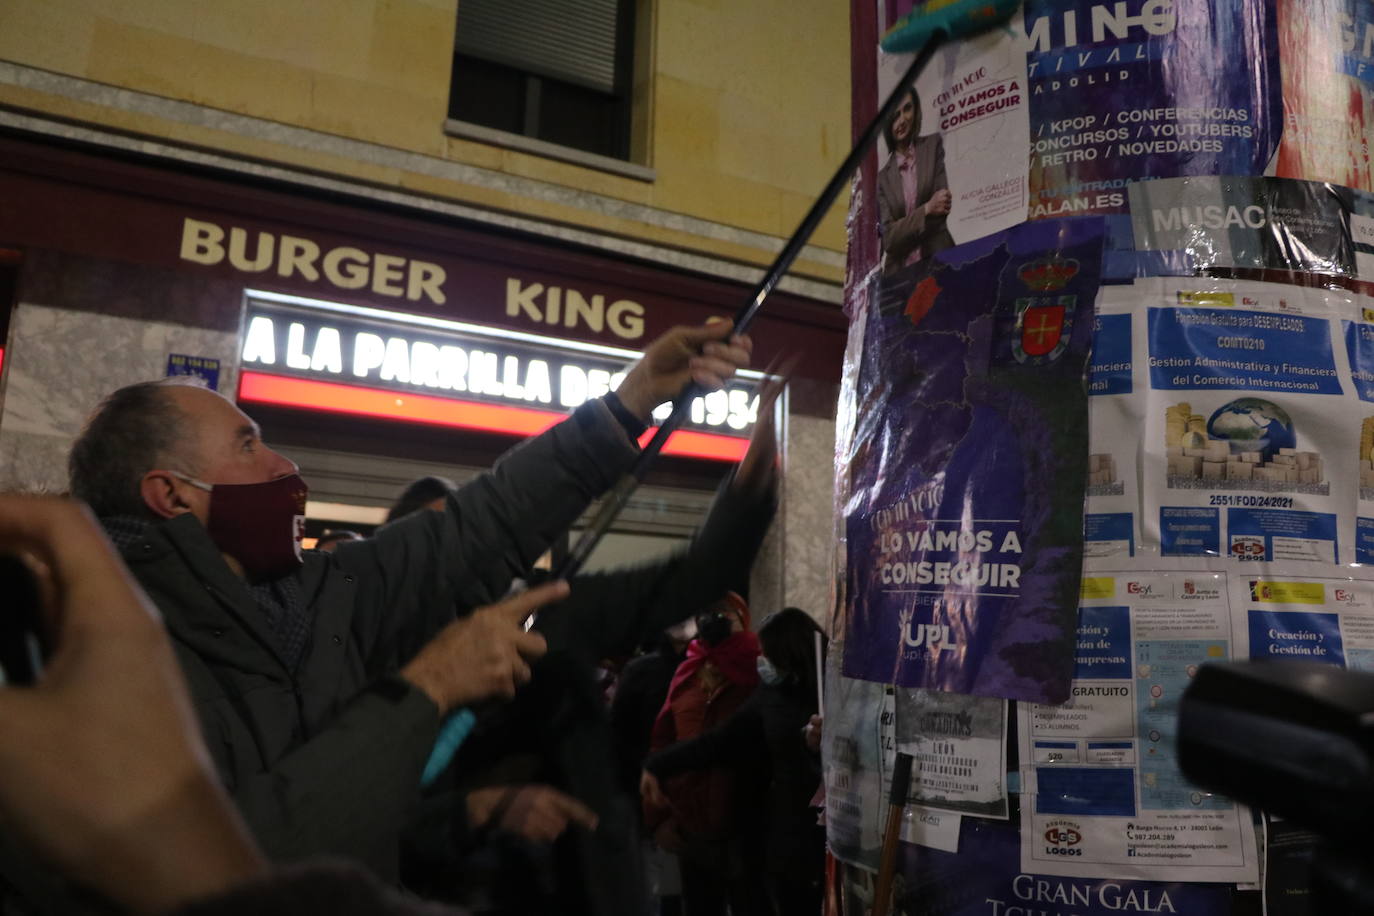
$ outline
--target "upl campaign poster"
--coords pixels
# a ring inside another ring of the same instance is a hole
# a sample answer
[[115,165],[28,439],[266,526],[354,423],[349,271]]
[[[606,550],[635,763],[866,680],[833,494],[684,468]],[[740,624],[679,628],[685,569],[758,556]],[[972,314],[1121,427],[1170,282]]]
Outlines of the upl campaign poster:
[[844,512],[847,540],[845,676],[915,687],[1049,703],[1067,700],[1073,662],[1075,616],[1082,558],[1083,497],[1088,463],[1086,378],[1103,243],[1103,220],[1089,218],[1025,224],[940,253],[920,265],[874,281],[856,380],[856,416],[850,494]]

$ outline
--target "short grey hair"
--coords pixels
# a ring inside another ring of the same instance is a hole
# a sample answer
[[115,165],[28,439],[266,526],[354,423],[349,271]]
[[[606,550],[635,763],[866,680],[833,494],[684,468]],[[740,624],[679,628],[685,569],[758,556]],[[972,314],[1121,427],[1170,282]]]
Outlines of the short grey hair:
[[125,386],[108,396],[91,416],[72,447],[68,462],[71,495],[88,503],[98,517],[117,516],[154,517],[142,499],[141,482],[147,471],[170,464],[187,473],[195,474],[193,418],[177,406],[166,390],[175,387],[205,387],[203,380],[193,376],[177,376]]

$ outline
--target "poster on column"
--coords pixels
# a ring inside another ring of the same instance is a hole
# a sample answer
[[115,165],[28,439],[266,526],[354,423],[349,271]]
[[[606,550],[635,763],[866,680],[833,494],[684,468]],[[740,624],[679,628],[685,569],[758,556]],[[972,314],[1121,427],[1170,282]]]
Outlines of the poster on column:
[[1359,279],[1367,282],[1374,281],[1374,194],[1363,190],[1348,189],[1350,200],[1350,214],[1348,218],[1355,268],[1355,274]]
[[1028,0],[1023,13],[1030,108],[1030,219],[1081,213],[1125,213],[1129,183],[1139,179],[1193,175],[1262,175],[1278,142],[1279,78],[1271,4],[1264,2],[1214,3],[1203,0],[1136,0],[1108,3],[1097,0]]
[[[1095,213],[1108,216],[1108,251],[1101,275],[1112,280],[1192,273],[1182,256],[1134,246],[1129,191],[1140,180],[1189,176],[1260,176],[1272,173],[1283,129],[1276,0],[1218,3],[1201,0],[1028,0],[1007,25],[940,50],[884,133],[871,186],[863,188],[881,244],[880,266],[887,273],[915,274],[922,258],[1024,221]],[[911,57],[875,55],[876,94],[855,100],[859,110],[873,111],[901,77]],[[879,28],[886,28],[911,3],[876,0]],[[1290,226],[1300,226],[1312,215],[1289,200],[1288,188],[1275,203],[1293,212]],[[1374,264],[1374,211],[1366,240]]]
[[1330,664],[1357,671],[1374,671],[1374,582],[1309,576],[1257,575],[1252,577],[1232,573],[1230,584],[1231,602],[1236,611],[1236,628],[1240,637],[1240,656],[1255,659],[1287,659]]
[[[1022,220],[1088,214],[1126,214],[1128,190],[1133,181],[1157,177],[1264,174],[1280,142],[1282,99],[1273,2],[1210,3],[1205,0],[1028,0],[1009,26],[942,50],[917,83],[918,140],[944,152],[940,175],[946,176],[954,200],[942,222],[956,244]],[[898,200],[903,164],[888,129],[888,144],[879,151],[891,199]],[[910,57],[878,57],[878,96],[885,99]],[[888,27],[896,10],[879,0],[879,26]],[[1011,206],[1019,197],[1027,205],[1012,219]],[[929,198],[922,192],[912,208]],[[907,151],[907,162],[922,163]]]
[[[915,744],[927,755],[925,760],[918,759],[913,763],[912,778],[906,803],[903,808],[899,831],[903,841],[957,852],[962,813],[954,808],[926,807],[924,803],[934,780],[922,780],[921,772],[930,777],[938,770],[942,777],[947,776],[948,760],[935,761],[936,756],[942,756],[946,748],[934,748],[919,741],[909,742],[906,748],[900,748],[898,726],[899,711],[904,708],[910,718],[911,691],[901,691],[884,685],[883,707],[879,718],[879,727],[882,768],[880,785],[884,816],[887,802],[891,797],[891,782],[899,749],[912,753]],[[980,737],[987,731],[988,723],[980,722]]]
[[[885,126],[878,147],[877,200],[885,273],[911,272],[915,263],[952,245],[979,238],[1025,221],[1027,210],[1027,163],[1024,153],[1029,141],[1025,56],[1012,31],[995,30],[941,49],[902,101],[893,120]],[[880,99],[887,97],[909,66],[912,55],[879,55],[877,87]],[[891,13],[880,0],[880,18]]]
[[1149,386],[1144,429],[1144,539],[1164,558],[1228,557],[1239,562],[1348,563],[1355,500],[1354,475],[1348,472],[1354,438],[1345,355],[1332,341],[1339,318],[1351,308],[1349,293],[1280,285],[1203,280],[1148,280],[1135,283],[1146,326]]
[[1258,851],[1249,810],[1188,783],[1178,768],[1176,741],[1178,701],[1201,664],[1229,659],[1236,644],[1225,573],[1103,573],[1084,578],[1071,701],[1061,706],[1025,705],[1018,710],[1020,753],[1025,789],[1021,800],[1022,870],[1047,874],[1165,880],[1252,882],[1258,880]]
[[1084,561],[1107,563],[1134,558],[1139,537],[1137,468],[1140,441],[1139,432],[1143,421],[1142,398],[1137,396],[1132,308],[1136,300],[1129,287],[1104,287],[1100,290],[1095,318],[1092,359],[1088,379],[1089,409],[1089,451],[1084,528]]
[[1024,224],[984,240],[942,252],[911,285],[879,280],[871,303],[858,373],[851,497],[843,510],[847,542],[845,675],[899,685],[1040,702],[1065,700],[1072,663],[1074,605],[1082,559],[1083,491],[1088,463],[1085,383],[1102,246],[1101,220],[1081,219]]
[[885,685],[840,676],[838,661],[842,648],[832,645],[826,672],[823,763],[826,797],[827,845],[835,857],[850,864],[873,870],[878,868],[881,845],[881,819],[884,803],[883,776],[891,771],[883,749],[882,724],[874,711],[884,709]]
[[1136,249],[1158,252],[1172,267],[1171,273],[1189,273],[1209,268],[1263,268],[1337,275],[1355,275],[1356,255],[1350,226],[1361,218],[1353,212],[1353,191],[1325,183],[1261,177],[1209,176],[1137,182],[1130,189],[1131,214]]
[[899,689],[896,693],[895,714],[896,750],[913,756],[909,802],[934,810],[1004,819],[1008,818],[1008,798],[1005,785],[1007,700],[917,689]]
[[904,845],[894,891],[893,916],[915,916],[938,913],[944,916],[1118,916],[1122,913],[1183,914],[1190,916],[1230,916],[1232,891],[1227,885],[1135,880],[1123,875],[1100,879],[1055,876],[1023,869],[1019,853],[1018,829],[1003,822],[965,819],[960,851],[954,854]]
[[1364,0],[1276,0],[1281,60],[1284,127],[1275,169],[1277,176],[1331,182],[1366,191],[1374,191],[1370,144],[1374,137],[1374,7]]
[[1374,301],[1363,295],[1349,294],[1349,301],[1339,330],[1350,369],[1350,376],[1356,405],[1348,423],[1352,430],[1358,422],[1358,443],[1346,443],[1342,464],[1353,460],[1356,468],[1352,475],[1357,487],[1357,500],[1353,536],[1354,562],[1368,566],[1374,565]]
[[1311,894],[1313,860],[1321,843],[1320,836],[1291,822],[1266,814],[1264,820],[1265,865],[1263,879],[1263,916],[1316,916]]

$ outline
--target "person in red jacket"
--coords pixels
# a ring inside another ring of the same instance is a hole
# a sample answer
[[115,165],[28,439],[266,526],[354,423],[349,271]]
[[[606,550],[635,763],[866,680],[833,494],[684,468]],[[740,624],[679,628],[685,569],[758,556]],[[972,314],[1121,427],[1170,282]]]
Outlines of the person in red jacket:
[[[747,772],[722,767],[686,772],[664,782],[661,796],[645,799],[645,823],[660,847],[680,855],[685,916],[725,916],[727,903],[733,916],[751,916],[768,912],[756,844],[741,842],[750,821],[758,821],[762,814],[756,802],[760,795]],[[677,669],[650,738],[651,753],[710,731],[725,721],[747,700],[759,683],[757,664],[761,644],[750,629],[747,603],[734,592],[697,614],[697,637],[689,644],[686,658]]]

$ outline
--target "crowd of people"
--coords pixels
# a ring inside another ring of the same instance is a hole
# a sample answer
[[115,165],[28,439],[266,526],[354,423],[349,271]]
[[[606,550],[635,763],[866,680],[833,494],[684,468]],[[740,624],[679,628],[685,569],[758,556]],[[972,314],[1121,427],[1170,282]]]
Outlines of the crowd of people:
[[[653,409],[694,383],[715,390],[748,362],[752,345],[725,321],[674,329],[651,344],[615,392],[581,406],[568,420],[510,450],[489,472],[460,488],[439,477],[416,481],[374,533],[339,532],[301,550],[306,486],[294,464],[264,444],[256,423],[216,392],[171,378],[116,390],[95,411],[70,451],[70,499],[0,495],[0,554],[20,558],[25,582],[5,583],[8,597],[31,596],[6,612],[5,649],[41,647],[43,660],[31,685],[9,670],[0,698],[0,902],[4,913],[260,913],[723,914],[819,913],[823,840],[813,806],[820,781],[817,661],[825,640],[807,613],[791,607],[767,615],[755,632],[744,597],[750,568],[774,513],[778,454],[766,403],[744,458],[721,485],[705,521],[685,549],[645,565],[550,580],[546,559],[582,512],[630,466]],[[679,866],[678,894],[661,876]]]

